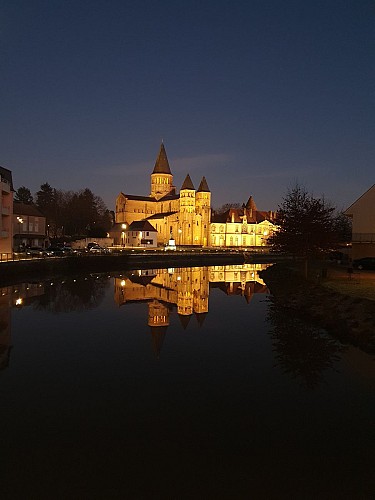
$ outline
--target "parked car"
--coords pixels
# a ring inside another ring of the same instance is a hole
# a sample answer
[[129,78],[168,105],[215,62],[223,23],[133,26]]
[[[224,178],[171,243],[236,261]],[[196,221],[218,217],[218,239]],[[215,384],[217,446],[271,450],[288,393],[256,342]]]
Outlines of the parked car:
[[[105,247],[101,247],[101,246],[97,244],[89,244],[88,246],[89,253],[105,254],[110,253],[109,249]],[[90,245],[90,248],[89,246]]]
[[366,257],[358,259],[357,259],[353,261],[353,267],[357,269],[374,270],[375,270],[375,257]]
[[55,246],[49,246],[45,251],[48,256],[63,256],[64,254],[63,248]]
[[43,247],[35,246],[31,246],[33,247],[26,248],[26,254],[29,255],[34,256],[38,256],[43,257],[41,256],[46,256],[47,254],[44,248]]

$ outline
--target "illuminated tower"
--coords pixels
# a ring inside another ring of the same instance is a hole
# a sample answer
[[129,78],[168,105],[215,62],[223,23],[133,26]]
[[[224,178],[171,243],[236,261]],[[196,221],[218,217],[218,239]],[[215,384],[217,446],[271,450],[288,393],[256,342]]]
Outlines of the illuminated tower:
[[196,195],[194,186],[188,173],[180,190],[180,226],[181,236],[179,244],[186,245],[190,245],[194,244],[194,240],[195,238],[194,234],[195,224],[195,195]]
[[173,180],[173,176],[170,169],[168,159],[163,142],[160,147],[159,153],[155,164],[154,169],[151,175],[151,192],[150,196],[155,198],[157,201],[161,198],[174,191]]
[[196,193],[196,204],[197,224],[195,224],[195,228],[196,236],[198,244],[203,246],[207,246],[209,241],[209,231],[211,216],[211,193],[208,186],[206,179],[203,177]]

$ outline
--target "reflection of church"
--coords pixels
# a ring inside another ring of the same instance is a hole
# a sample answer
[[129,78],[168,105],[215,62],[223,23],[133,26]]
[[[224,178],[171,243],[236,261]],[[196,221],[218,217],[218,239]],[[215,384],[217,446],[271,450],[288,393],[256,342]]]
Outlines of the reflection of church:
[[243,265],[215,266],[210,268],[210,274],[209,278],[211,287],[220,289],[228,295],[238,295],[243,296],[248,304],[255,294],[260,293],[266,293],[268,290],[263,280],[259,277],[258,272],[266,267],[262,264],[245,264]]
[[151,330],[154,352],[159,355],[167,329],[170,324],[170,313],[176,308],[182,326],[185,330],[194,314],[199,325],[203,324],[205,317],[208,312],[208,303],[210,287],[222,289],[226,294],[241,295],[249,302],[255,293],[265,293],[267,289],[265,283],[259,278],[258,271],[265,267],[258,264],[242,264],[237,265],[206,267],[163,269],[132,271],[119,278],[115,278],[114,287],[115,301],[119,306],[127,303],[144,302],[148,304],[148,324]]

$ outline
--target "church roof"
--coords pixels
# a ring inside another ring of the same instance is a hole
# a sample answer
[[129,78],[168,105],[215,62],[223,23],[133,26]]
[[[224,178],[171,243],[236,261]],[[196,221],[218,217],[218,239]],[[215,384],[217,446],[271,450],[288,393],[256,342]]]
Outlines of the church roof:
[[158,156],[154,167],[153,174],[157,173],[170,174],[171,176],[171,171],[170,169],[168,160],[164,145],[162,142],[161,144]]
[[[158,201],[153,197],[148,196],[132,195],[126,194],[125,197],[130,200],[134,200],[145,201],[154,202]],[[122,192],[121,194],[123,194]]]
[[206,179],[203,175],[203,177],[199,186],[197,192],[210,192],[210,190],[207,183]]
[[193,190],[195,189],[193,184],[192,182],[189,174],[188,173],[185,179],[181,188],[181,190],[190,189],[188,190]]
[[244,214],[244,212],[246,213],[247,223],[259,223],[267,220],[273,222],[274,218],[271,212],[246,209],[238,209],[232,208],[221,214],[213,214],[211,218],[211,223],[228,223],[232,222],[232,214],[233,216],[233,223],[242,223]]
[[174,212],[170,211],[172,212],[163,212],[151,215],[152,216],[147,217],[147,220],[157,219],[161,219],[177,213],[178,212]]
[[128,230],[131,231],[151,231],[156,232],[156,229],[152,226],[148,220],[142,220],[138,221],[133,221],[129,226]]
[[175,192],[174,188],[172,191],[164,196],[158,200],[159,202],[162,201],[168,201],[172,200],[179,199],[179,195],[175,193]]

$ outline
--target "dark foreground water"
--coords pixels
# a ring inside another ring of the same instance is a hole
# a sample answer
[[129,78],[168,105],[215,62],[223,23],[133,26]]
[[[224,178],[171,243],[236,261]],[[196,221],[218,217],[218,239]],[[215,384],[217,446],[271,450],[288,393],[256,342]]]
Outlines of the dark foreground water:
[[207,268],[176,269],[137,272],[114,276],[94,275],[0,288],[0,472],[0,498],[102,499],[257,498],[374,498],[375,374],[373,358],[354,348],[341,345],[321,331],[277,308],[257,273],[260,267],[248,265]]

